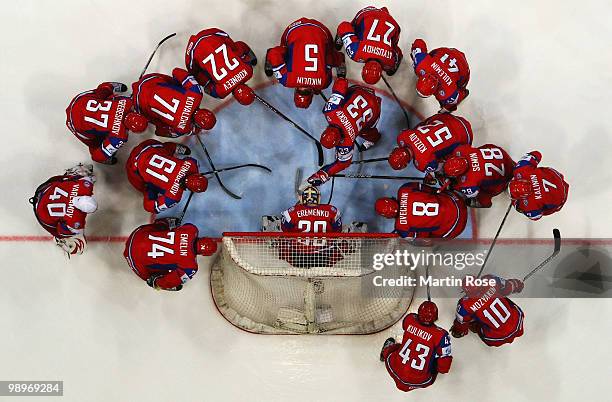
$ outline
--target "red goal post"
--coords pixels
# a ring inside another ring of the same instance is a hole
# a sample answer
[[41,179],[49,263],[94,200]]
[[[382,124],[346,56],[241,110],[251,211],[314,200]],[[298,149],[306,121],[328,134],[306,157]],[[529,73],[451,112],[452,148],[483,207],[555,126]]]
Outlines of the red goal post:
[[212,266],[211,287],[215,304],[222,315],[235,326],[252,333],[275,334],[366,334],[380,331],[394,324],[406,313],[410,305],[415,289],[410,287],[383,287],[374,285],[375,276],[393,277],[415,275],[408,267],[392,265],[378,272],[373,265],[374,255],[392,253],[400,246],[400,238],[394,234],[372,233],[293,233],[271,232],[228,232],[223,234],[221,251]]

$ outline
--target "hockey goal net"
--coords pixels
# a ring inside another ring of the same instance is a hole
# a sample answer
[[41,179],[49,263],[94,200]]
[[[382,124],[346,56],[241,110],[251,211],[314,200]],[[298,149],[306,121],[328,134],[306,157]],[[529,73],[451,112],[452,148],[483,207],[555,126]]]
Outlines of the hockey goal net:
[[380,286],[382,277],[395,278],[410,276],[412,272],[408,267],[392,265],[378,271],[373,268],[374,254],[392,253],[398,248],[400,240],[396,235],[370,233],[300,234],[256,232],[252,233],[224,233],[221,251],[212,266],[211,279],[212,294],[217,307],[223,316],[234,325],[249,332],[268,334],[367,334],[380,331],[394,324],[406,313],[412,300],[414,288],[401,286]]

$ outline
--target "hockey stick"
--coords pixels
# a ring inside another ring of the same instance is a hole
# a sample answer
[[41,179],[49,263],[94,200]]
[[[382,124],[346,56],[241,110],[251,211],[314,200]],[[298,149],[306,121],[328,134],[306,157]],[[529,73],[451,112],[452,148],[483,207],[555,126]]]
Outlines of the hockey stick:
[[[218,173],[214,172],[215,178],[216,178],[224,192],[230,196],[235,199],[241,199],[241,197],[229,190],[223,183]],[[199,136],[200,135],[195,135],[195,136],[200,144],[213,170],[217,170],[214,165],[210,156],[207,149]]]
[[410,120],[406,110],[397,96],[395,92],[388,82],[384,75],[385,74],[381,75],[381,76],[385,84],[391,93],[396,102],[401,109],[405,117],[407,126],[410,127]]
[[227,171],[248,167],[252,167],[259,168],[265,170],[270,173],[272,173],[271,169],[263,165],[248,163],[250,164],[244,164],[221,169],[213,170],[206,172],[202,172],[203,175],[214,174]]
[[388,157],[383,157],[379,158],[367,159],[351,162],[351,164],[359,164],[372,163],[382,161],[387,161],[388,159]]
[[553,229],[554,245],[554,249],[552,254],[544,260],[536,267],[523,278],[523,282],[524,282],[537,272],[537,271],[541,269],[553,259],[560,252],[561,246],[561,237],[560,232],[557,228]]
[[194,194],[194,192],[190,192],[190,194],[185,205],[179,218],[178,219],[178,225],[176,226],[181,226],[182,222],[192,198]]
[[161,40],[157,45],[150,56],[145,65],[139,77],[139,81],[142,78],[150,64],[159,47],[166,41],[176,35],[176,33],[172,33]]
[[476,274],[476,278],[479,278],[484,270],[486,264],[488,260],[495,245],[499,235],[504,225],[507,218],[512,207],[512,203],[511,201],[504,216],[499,227],[495,236],[488,250],[487,254],[483,263],[477,275]]
[[401,176],[374,175],[356,174],[352,174],[348,173],[346,174],[336,174],[331,176],[333,177],[348,178],[359,179],[363,178],[368,179],[385,179],[406,180],[412,180],[423,181],[423,177]]
[[329,206],[331,203],[331,202],[333,195],[335,183],[335,178],[336,177],[332,176],[331,187],[330,194],[327,203]]
[[254,94],[256,99],[270,110],[286,121],[293,125],[297,129],[313,141],[314,141],[317,148],[318,158],[318,166],[323,166],[324,160],[323,149],[321,143],[304,129],[288,117],[258,95],[258,94]]

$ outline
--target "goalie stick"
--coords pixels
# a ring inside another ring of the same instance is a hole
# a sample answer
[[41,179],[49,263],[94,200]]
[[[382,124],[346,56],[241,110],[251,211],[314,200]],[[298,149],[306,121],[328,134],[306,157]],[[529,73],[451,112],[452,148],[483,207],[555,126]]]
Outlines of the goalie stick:
[[314,141],[317,149],[318,157],[318,166],[323,166],[324,162],[324,158],[323,149],[321,143],[309,133],[304,129],[288,117],[257,94],[254,95],[256,99],[270,110],[286,121],[293,125],[294,127],[313,141]]
[[560,251],[561,247],[561,237],[560,232],[557,228],[553,229],[554,245],[554,249],[552,254],[545,259],[537,266],[531,271],[523,278],[523,283],[538,271],[548,264],[553,258],[555,258]]
[[177,34],[173,33],[163,38],[157,45],[150,56],[145,65],[139,77],[139,80],[143,77],[152,60],[158,49],[164,42],[173,37]]

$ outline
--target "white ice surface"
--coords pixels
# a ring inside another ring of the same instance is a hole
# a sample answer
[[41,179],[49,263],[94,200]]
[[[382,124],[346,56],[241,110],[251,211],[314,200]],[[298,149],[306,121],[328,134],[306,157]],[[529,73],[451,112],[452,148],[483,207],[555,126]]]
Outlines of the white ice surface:
[[[217,313],[211,301],[205,269],[179,294],[153,292],[129,272],[122,258],[122,243],[91,243],[87,254],[67,262],[50,243],[11,241],[12,236],[44,234],[33,219],[27,199],[40,181],[87,157],[86,150],[66,131],[64,110],[73,95],[106,80],[129,82],[135,79],[155,43],[169,32],[179,33],[155,58],[150,71],[166,71],[181,63],[187,36],[205,27],[218,26],[250,44],[261,58],[278,39],[285,25],[303,15],[314,17],[333,27],[370,2],[341,0],[321,2],[257,0],[191,1],[41,1],[3,2],[0,47],[1,90],[0,123],[5,141],[0,149],[2,198],[0,254],[4,289],[0,294],[0,380],[65,380],[65,401],[289,401],[456,400],[460,401],[609,400],[610,354],[604,339],[612,329],[610,300],[520,300],[527,315],[525,336],[509,347],[488,350],[473,337],[454,341],[455,366],[431,388],[406,395],[397,391],[377,359],[381,343],[398,328],[367,337],[269,337],[249,335],[234,329]],[[390,1],[370,4],[387,5],[403,28],[400,44],[406,56],[413,37],[424,37],[431,47],[450,45],[466,51],[471,68],[470,96],[459,110],[475,126],[477,144],[492,142],[505,147],[515,158],[534,148],[544,152],[543,164],[562,170],[571,185],[570,198],[562,212],[534,224],[515,214],[509,220],[503,237],[546,238],[555,226],[567,237],[610,237],[612,216],[609,212],[611,174],[605,161],[612,143],[608,95],[612,83],[610,2],[601,0],[570,1]],[[101,208],[88,222],[89,232],[101,235],[125,235],[149,218],[141,209],[141,199],[128,185],[120,167],[96,167],[99,177],[96,192]],[[390,81],[400,96],[424,115],[435,113],[434,102],[414,97],[412,73],[407,62]],[[478,212],[479,230],[483,237],[493,236],[505,205],[499,201],[491,210]],[[454,300],[439,300],[442,326],[451,326]],[[349,75],[359,77],[355,64],[349,64]],[[259,67],[254,82],[266,80]],[[125,161],[127,149],[121,151],[120,161]],[[253,171],[254,181],[263,175]],[[208,99],[207,107],[219,104]]]

